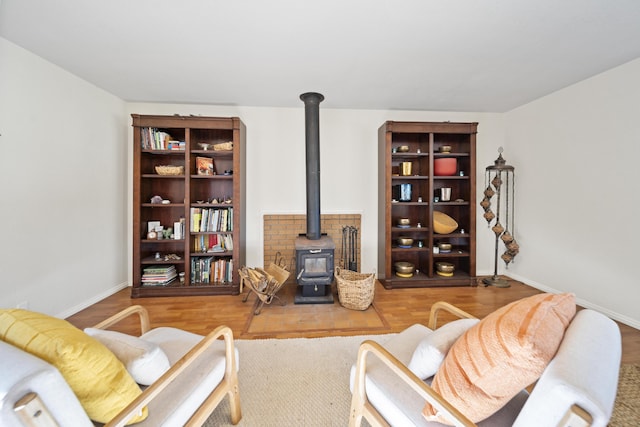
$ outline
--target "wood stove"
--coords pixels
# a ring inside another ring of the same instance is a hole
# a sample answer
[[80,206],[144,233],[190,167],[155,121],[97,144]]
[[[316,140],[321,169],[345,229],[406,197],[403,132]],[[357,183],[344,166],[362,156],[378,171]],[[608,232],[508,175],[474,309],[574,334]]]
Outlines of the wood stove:
[[304,303],[333,303],[333,295],[331,287],[334,277],[334,259],[335,245],[332,239],[326,235],[322,235],[320,239],[315,240],[311,240],[303,235],[296,238],[295,246],[296,252],[296,267],[298,288],[295,299],[295,303],[299,304]]
[[321,233],[320,220],[320,164],[319,141],[319,105],[325,97],[318,93],[310,92],[299,95],[305,104],[305,137],[306,161],[307,234],[298,237],[295,242],[296,254],[296,267],[298,288],[294,300],[295,304],[326,303],[334,303],[331,287],[334,277],[334,258],[335,244],[331,238]]

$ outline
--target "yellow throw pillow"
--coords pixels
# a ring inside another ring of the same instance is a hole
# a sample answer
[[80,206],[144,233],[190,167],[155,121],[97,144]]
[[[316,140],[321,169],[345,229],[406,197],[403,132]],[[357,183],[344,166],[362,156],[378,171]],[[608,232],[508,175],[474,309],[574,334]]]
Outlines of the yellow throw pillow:
[[[92,420],[102,423],[108,422],[132,401],[141,394],[141,390],[122,364],[104,345],[64,320],[42,314],[20,309],[2,309],[0,313],[0,339],[34,355],[48,362],[57,368],[76,395],[88,415]],[[128,423],[140,422],[148,416],[146,407],[141,413]]]
[[[519,392],[537,380],[555,354],[564,335],[564,331],[576,313],[575,295],[566,293],[558,295],[543,293],[514,302],[495,311],[471,328],[454,343],[434,378],[432,388],[472,421],[476,423],[492,415],[505,405]],[[436,421],[451,425],[450,421],[427,403],[422,413],[428,421]]]

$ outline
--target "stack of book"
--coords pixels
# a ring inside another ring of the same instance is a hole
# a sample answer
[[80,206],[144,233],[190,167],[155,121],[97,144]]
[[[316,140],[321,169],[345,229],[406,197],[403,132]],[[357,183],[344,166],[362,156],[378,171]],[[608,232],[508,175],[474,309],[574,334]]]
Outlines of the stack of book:
[[172,265],[163,266],[155,265],[143,269],[142,284],[146,286],[165,286],[176,280],[177,275],[176,268]]

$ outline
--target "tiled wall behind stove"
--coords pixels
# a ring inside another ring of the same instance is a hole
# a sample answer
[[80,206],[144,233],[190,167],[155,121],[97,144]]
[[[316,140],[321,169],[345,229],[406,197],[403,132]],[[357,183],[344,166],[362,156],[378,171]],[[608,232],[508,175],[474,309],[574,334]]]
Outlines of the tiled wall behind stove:
[[[279,251],[291,272],[290,281],[295,281],[295,239],[301,234],[306,236],[306,215],[300,214],[264,215],[264,267],[274,260]],[[356,256],[358,269],[360,271],[361,261],[360,257],[361,239],[361,214],[321,214],[321,233],[326,234],[333,239],[336,247],[334,255],[335,266],[343,266],[343,228],[348,226],[357,228]]]

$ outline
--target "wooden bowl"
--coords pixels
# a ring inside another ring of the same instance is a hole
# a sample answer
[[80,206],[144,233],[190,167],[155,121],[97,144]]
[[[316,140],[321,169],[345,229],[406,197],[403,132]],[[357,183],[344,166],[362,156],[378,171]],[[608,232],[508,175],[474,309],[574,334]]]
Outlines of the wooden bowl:
[[415,265],[409,262],[401,261],[395,263],[395,267],[397,272],[403,274],[412,274],[414,271]]
[[438,234],[448,234],[454,232],[458,227],[458,223],[452,218],[446,214],[442,212],[433,210],[433,223],[434,231]]
[[445,262],[438,262],[437,261],[436,266],[437,271],[445,273],[453,273],[455,269],[455,265],[451,263]]

